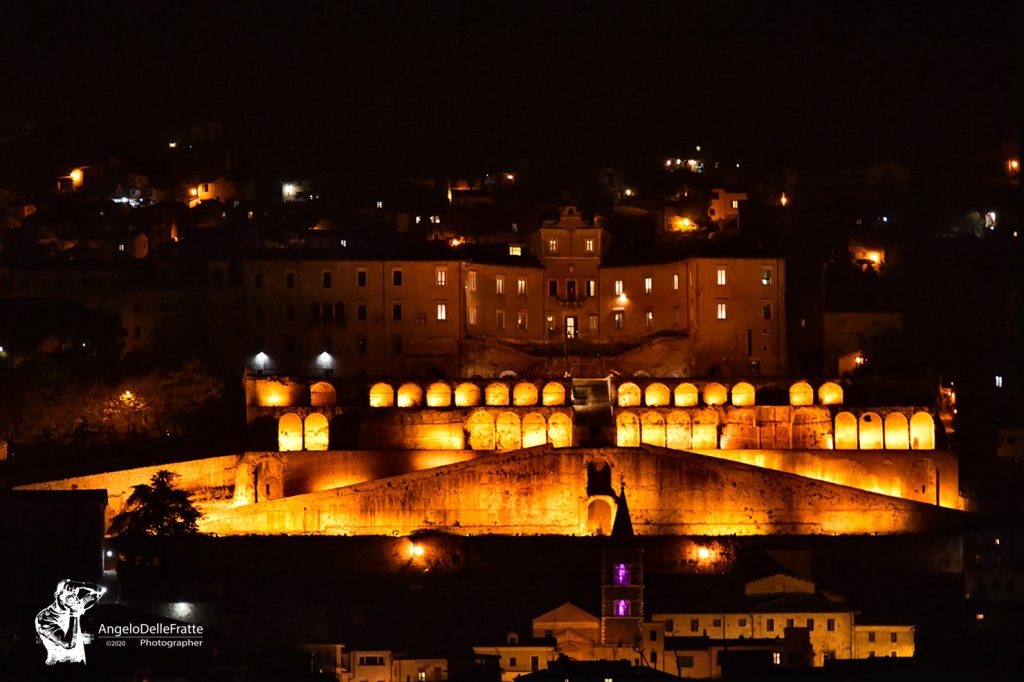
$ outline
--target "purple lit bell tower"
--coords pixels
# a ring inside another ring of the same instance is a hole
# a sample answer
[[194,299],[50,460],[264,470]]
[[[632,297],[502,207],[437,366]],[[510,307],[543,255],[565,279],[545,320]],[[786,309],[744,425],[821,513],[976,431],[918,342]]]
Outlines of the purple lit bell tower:
[[[632,647],[640,639],[643,616],[643,550],[638,548],[602,549],[602,606],[601,615],[602,643],[607,645]],[[617,500],[617,512],[611,536],[620,547],[633,545],[635,541],[623,486]]]

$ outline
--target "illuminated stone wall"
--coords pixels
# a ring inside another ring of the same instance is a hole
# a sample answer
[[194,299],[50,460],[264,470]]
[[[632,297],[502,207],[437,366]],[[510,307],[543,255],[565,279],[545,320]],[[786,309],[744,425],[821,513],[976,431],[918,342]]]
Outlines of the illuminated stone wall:
[[224,534],[408,534],[425,528],[460,534],[554,534],[581,535],[588,534],[587,464],[598,459],[610,465],[612,481],[625,481],[634,528],[640,534],[706,535],[895,533],[922,532],[952,521],[958,512],[740,463],[648,446],[642,449],[554,449],[498,453],[436,469],[330,490],[217,511],[203,520],[203,531]]
[[573,410],[569,407],[557,407],[501,405],[459,409],[382,410],[366,415],[360,424],[359,441],[362,447],[373,449],[432,449],[511,450],[551,443],[556,447],[569,447],[576,441]]

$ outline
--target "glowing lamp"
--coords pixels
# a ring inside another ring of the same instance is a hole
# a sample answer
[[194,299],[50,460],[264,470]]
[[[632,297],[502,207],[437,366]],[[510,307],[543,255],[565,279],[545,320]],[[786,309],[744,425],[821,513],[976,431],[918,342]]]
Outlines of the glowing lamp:
[[74,186],[78,186],[82,183],[83,179],[83,171],[77,168],[70,171],[70,177]]
[[4,352],[4,348],[1,344],[0,346],[0,353],[2,353]]
[[410,550],[411,555],[415,558],[419,558],[424,556],[425,552],[425,548],[421,545],[417,544],[413,544]]
[[177,142],[176,142],[173,141],[168,143],[168,148],[173,149],[175,149],[177,146]]
[[628,300],[628,299],[625,293],[620,293],[617,298],[617,302],[625,304]]
[[330,368],[333,363],[333,357],[328,351],[323,351],[317,358],[317,364],[322,368]]
[[190,188],[189,192],[191,196],[192,196],[194,197],[198,195],[198,188]]
[[789,201],[787,195],[783,192],[780,198],[780,204],[784,207],[788,205]]
[[706,547],[700,547],[697,551],[697,556],[700,561],[708,561],[711,556],[710,550]]

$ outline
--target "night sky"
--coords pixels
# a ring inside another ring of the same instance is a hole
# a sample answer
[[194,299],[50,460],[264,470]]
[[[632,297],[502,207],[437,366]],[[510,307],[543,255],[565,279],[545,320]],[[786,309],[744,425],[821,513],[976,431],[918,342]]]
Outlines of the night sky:
[[682,153],[696,143],[736,157],[875,159],[946,153],[993,145],[1016,134],[1019,54],[1015,46],[1019,12],[1008,2],[621,3],[408,3],[349,2],[237,3],[194,2],[8,3],[0,23],[0,121],[32,123],[46,146],[64,154],[131,153],[158,132],[202,120],[222,120],[228,133],[267,160],[354,163],[381,158],[461,160],[524,155],[657,155]]

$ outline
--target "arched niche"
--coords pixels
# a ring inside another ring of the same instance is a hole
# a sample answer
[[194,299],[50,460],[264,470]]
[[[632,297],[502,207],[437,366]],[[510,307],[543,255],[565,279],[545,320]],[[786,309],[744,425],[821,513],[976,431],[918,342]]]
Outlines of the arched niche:
[[858,448],[858,424],[856,416],[849,412],[840,412],[835,416],[834,437],[835,450],[854,450]]
[[666,446],[670,448],[684,450],[691,447],[691,421],[689,416],[686,412],[675,410],[667,414],[666,425]]
[[814,401],[814,391],[810,384],[803,381],[792,384],[789,390],[789,395],[790,405],[795,406],[806,406],[813,405]]
[[884,429],[885,449],[892,449],[905,450],[910,449],[909,430],[909,424],[907,419],[902,413],[894,412],[886,416],[884,422]]
[[881,418],[877,413],[871,412],[866,412],[860,416],[858,423],[859,448],[863,450],[882,449],[884,440],[883,435],[883,423]]
[[595,535],[610,535],[613,525],[615,504],[613,500],[610,496],[598,496],[588,500],[587,505],[587,520],[586,525],[588,533]]
[[548,418],[548,440],[552,446],[557,448],[566,447],[571,447],[573,444],[573,425],[572,420],[569,415],[557,411]]
[[463,382],[456,387],[455,394],[455,403],[457,407],[472,407],[480,404],[481,395],[481,391],[478,385],[468,382]]
[[643,414],[641,425],[641,442],[655,446],[664,447],[666,442],[666,432],[665,419],[660,413],[653,411],[648,411]]
[[542,396],[542,401],[544,406],[560,406],[565,404],[566,400],[566,391],[564,385],[558,382],[549,382],[543,387]]
[[401,408],[417,407],[422,405],[423,397],[422,389],[419,385],[412,383],[403,384],[398,390],[397,395],[397,405]]
[[739,382],[732,387],[731,396],[731,401],[733,406],[753,406],[755,403],[755,389],[750,383],[744,382]]
[[485,387],[485,403],[490,406],[505,406],[509,405],[509,390],[508,385],[502,382],[492,382]]
[[383,383],[377,383],[371,387],[369,395],[370,406],[379,408],[382,407],[390,407],[394,405],[394,390],[389,384]]
[[709,383],[705,385],[703,393],[704,403],[709,406],[720,406],[725,404],[728,400],[728,392],[725,386],[719,383]]
[[933,450],[935,447],[935,423],[932,415],[926,412],[918,411],[912,417],[910,423],[911,445],[911,449],[920,450]]
[[818,392],[819,403],[822,405],[839,405],[843,404],[844,395],[842,387],[838,384],[834,382],[826,382],[819,387]]
[[536,385],[530,382],[523,381],[516,384],[513,389],[513,404],[516,406],[533,406],[538,404],[538,390]]
[[428,386],[426,398],[428,407],[437,408],[448,407],[451,405],[452,393],[450,386],[446,383],[442,382],[436,382]]
[[533,412],[525,415],[522,421],[522,447],[527,448],[546,444],[548,440],[547,433],[547,422],[544,416],[538,413]]
[[674,391],[674,402],[677,407],[689,407],[696,406],[699,401],[699,393],[697,388],[694,384],[686,382],[678,385]]
[[640,443],[640,424],[639,419],[636,414],[629,412],[620,412],[616,419],[616,444],[620,447],[637,447]]
[[618,405],[621,407],[630,407],[639,406],[641,402],[641,392],[639,387],[635,384],[631,382],[622,383],[618,388]]
[[330,383],[324,382],[316,382],[310,388],[310,404],[314,407],[334,407],[336,404],[336,392],[334,388]]
[[306,417],[304,425],[304,449],[312,451],[323,451],[329,449],[329,423],[325,415],[318,413],[311,413]]
[[481,409],[473,412],[465,422],[464,429],[467,434],[468,447],[473,450],[495,450],[495,424],[493,416],[486,410]]
[[644,397],[644,401],[647,406],[656,407],[669,405],[671,401],[671,392],[665,384],[656,382],[647,386]]
[[522,448],[522,433],[520,420],[517,414],[510,412],[503,412],[498,415],[495,425],[495,449],[500,450],[516,450]]
[[287,413],[280,418],[278,424],[278,447],[279,451],[299,451],[303,449],[303,421],[299,415],[292,413]]

